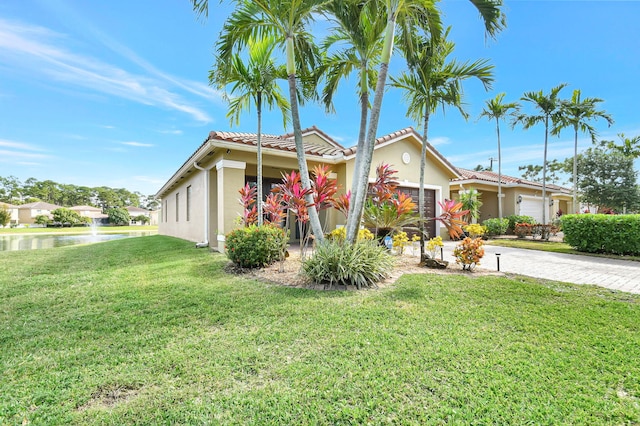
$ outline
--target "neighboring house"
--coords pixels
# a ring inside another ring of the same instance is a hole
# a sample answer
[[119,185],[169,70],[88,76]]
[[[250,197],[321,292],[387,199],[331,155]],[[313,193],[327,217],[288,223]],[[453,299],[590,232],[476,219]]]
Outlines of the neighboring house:
[[75,211],[82,217],[88,217],[92,219],[94,223],[108,223],[108,215],[102,213],[102,209],[93,206],[83,205],[78,206],[73,206],[68,209]]
[[[572,193],[571,189],[551,184],[546,184],[546,191],[547,199],[545,203],[542,202],[542,184],[518,178],[502,175],[502,208],[503,218],[512,215],[523,215],[532,216],[538,223],[542,222],[542,214],[543,208],[548,208],[546,215],[548,223],[560,212],[565,213],[573,212]],[[451,180],[451,198],[457,199],[460,192],[473,188],[480,192],[483,205],[480,209],[479,223],[487,219],[498,217],[498,174],[490,171],[475,171],[458,168],[461,177]]]
[[[256,182],[257,169],[256,146],[256,134],[228,132],[210,132],[207,138],[162,187],[155,196],[163,201],[159,221],[159,233],[197,242],[207,242],[209,246],[222,251],[224,247],[224,235],[236,227],[242,212],[238,190],[247,183]],[[376,165],[384,162],[390,164],[398,171],[399,189],[410,194],[417,203],[419,190],[419,170],[421,150],[421,136],[411,128],[406,128],[377,139],[369,179],[373,183]],[[325,164],[330,167],[343,194],[351,188],[355,159],[355,148],[346,149],[315,126],[302,131],[307,161],[310,172],[317,164]],[[281,182],[282,175],[298,168],[293,134],[278,135],[262,135],[263,157],[263,186],[265,197],[273,187]],[[460,176],[455,167],[450,163],[432,146],[428,144],[427,153],[425,203],[427,218],[440,215],[440,207],[435,203],[449,197],[449,181]],[[346,221],[340,212],[331,209],[321,212],[321,220],[328,232]],[[439,222],[429,221],[429,235],[445,235],[446,231]],[[296,227],[292,223],[291,230],[292,239],[297,240]]]
[[137,207],[132,206],[128,206],[124,208],[129,212],[129,214],[132,220],[130,222],[131,225],[144,225],[144,223],[142,222],[138,222],[132,219],[138,216],[143,215],[151,219],[151,215],[149,210]]
[[161,212],[160,210],[150,210],[149,213],[150,220],[149,225],[152,225],[157,226],[159,222],[159,216]]
[[35,218],[39,215],[46,215],[49,219],[53,219],[52,211],[63,207],[45,202],[34,202],[32,203],[24,204],[18,206],[19,212],[19,222],[22,224],[35,224]]
[[15,226],[19,224],[19,207],[8,203],[0,202],[0,208],[5,208],[10,214],[10,218],[9,222],[6,226]]

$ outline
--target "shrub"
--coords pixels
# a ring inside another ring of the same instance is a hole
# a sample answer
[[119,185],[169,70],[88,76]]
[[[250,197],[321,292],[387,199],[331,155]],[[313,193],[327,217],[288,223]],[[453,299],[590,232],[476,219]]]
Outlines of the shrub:
[[393,258],[386,250],[375,241],[365,240],[359,240],[353,244],[349,244],[343,241],[333,240],[326,240],[318,245],[312,257],[303,262],[303,272],[315,283],[354,285],[359,289],[363,287],[371,287],[381,280],[387,277],[393,266]]
[[36,224],[43,225],[47,225],[50,221],[49,217],[46,215],[37,215],[35,218],[34,223]]
[[109,223],[118,226],[122,226],[129,225],[131,219],[130,214],[125,208],[113,208],[106,210],[109,217]]
[[226,253],[228,258],[234,263],[240,267],[245,268],[257,268],[269,265],[280,259],[284,247],[283,242],[287,240],[288,235],[283,229],[270,225],[258,226],[254,225],[240,228],[233,230],[226,235]]
[[[341,227],[335,229],[325,236],[329,239],[343,241],[346,239],[346,227]],[[369,229],[363,228],[358,231],[358,239],[371,240],[375,237]]]
[[59,222],[72,225],[80,222],[80,215],[75,211],[65,208],[59,208],[52,211],[53,219],[54,222]]
[[482,237],[486,232],[486,228],[479,224],[472,224],[464,226],[464,227],[465,232],[472,238]]
[[486,220],[482,222],[483,226],[487,229],[487,236],[495,236],[507,234],[506,233],[509,226],[509,220],[506,218],[498,219],[500,218],[492,218]]
[[530,216],[516,215],[511,215],[506,218],[508,221],[508,232],[514,233],[515,231],[515,225],[518,223],[523,223],[532,224],[536,223],[535,219],[534,218]]
[[624,255],[640,255],[640,215],[570,214],[572,215],[563,215],[561,219],[565,242],[580,251],[596,253],[600,252]]
[[427,243],[426,248],[431,259],[435,259],[436,257],[436,250],[439,248],[444,246],[443,241],[441,236],[436,236],[438,237],[431,238]]
[[133,221],[138,222],[143,224],[143,225],[148,223],[150,220],[151,219],[147,216],[143,214],[141,214],[132,218]]
[[409,244],[409,239],[406,232],[402,231],[395,233],[392,238],[393,246],[398,254],[403,254],[405,246]]
[[5,226],[9,223],[11,218],[11,214],[7,208],[3,206],[0,206],[0,226],[4,227]]
[[462,264],[464,270],[471,270],[475,268],[475,266],[480,264],[480,260],[484,255],[483,242],[481,238],[476,238],[472,239],[467,237],[455,247],[453,255],[456,257],[456,263]]

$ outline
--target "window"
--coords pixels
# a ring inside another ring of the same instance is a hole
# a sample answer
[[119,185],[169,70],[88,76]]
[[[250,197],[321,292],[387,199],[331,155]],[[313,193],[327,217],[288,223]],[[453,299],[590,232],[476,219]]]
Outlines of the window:
[[180,221],[179,220],[179,193],[176,193],[175,201],[176,205],[176,210],[175,214],[176,218],[176,222]]
[[165,223],[168,222],[168,200],[164,200],[164,221]]
[[189,221],[190,221],[191,200],[191,186],[188,186],[187,188],[186,199],[186,220]]

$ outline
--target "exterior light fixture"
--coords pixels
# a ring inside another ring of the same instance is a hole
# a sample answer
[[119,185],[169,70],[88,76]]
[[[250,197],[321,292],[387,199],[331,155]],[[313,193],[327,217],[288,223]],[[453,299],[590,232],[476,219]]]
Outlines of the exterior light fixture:
[[517,200],[517,204],[520,204],[522,201],[522,195],[518,195]]

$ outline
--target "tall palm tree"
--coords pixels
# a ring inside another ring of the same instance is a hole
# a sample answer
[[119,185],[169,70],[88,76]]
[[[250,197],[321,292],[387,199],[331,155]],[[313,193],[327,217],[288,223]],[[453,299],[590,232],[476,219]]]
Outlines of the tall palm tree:
[[[537,92],[529,92],[525,93],[521,100],[531,103],[538,111],[538,113],[529,115],[525,114],[518,114],[515,118],[513,124],[521,123],[525,130],[530,128],[539,123],[544,123],[545,129],[544,148],[542,176],[542,201],[543,205],[542,212],[542,225],[546,224],[546,213],[548,209],[546,198],[546,180],[547,162],[548,140],[549,130],[558,123],[560,119],[562,102],[559,98],[559,93],[567,84],[563,83],[551,89],[548,95],[543,94],[542,90]],[[548,233],[545,238],[548,239]]]
[[[376,67],[380,61],[382,46],[382,35],[386,26],[386,21],[380,13],[380,5],[372,1],[364,3],[351,0],[335,0],[328,3],[325,7],[325,12],[336,25],[331,34],[327,37],[322,45],[323,51],[329,52],[332,47],[336,45],[343,47],[327,55],[321,68],[321,72],[325,75],[325,83],[322,99],[328,111],[333,111],[333,96],[337,91],[340,81],[348,76],[353,72],[357,72],[358,94],[361,109],[360,116],[360,124],[356,152],[362,151],[366,135],[368,113],[370,106],[369,95],[377,79],[377,72]],[[354,171],[358,170],[362,155],[356,155]],[[359,177],[354,174],[353,181]]]
[[[385,33],[381,60],[367,134],[362,151],[357,154],[363,156],[358,168],[353,175],[359,177],[353,182],[351,206],[347,223],[347,241],[355,241],[361,220],[366,195],[366,191],[382,104],[389,66],[392,55],[397,25],[399,27],[400,43],[402,51],[410,54],[417,48],[417,44],[411,36],[418,28],[424,31],[432,38],[439,38],[442,33],[442,27],[439,10],[431,0],[385,0],[387,22]],[[505,26],[505,20],[500,8],[503,0],[470,0],[480,13],[485,25],[486,34],[492,37]]]
[[496,125],[498,156],[498,215],[499,219],[502,219],[502,186],[501,163],[501,150],[500,129],[499,122],[508,115],[512,115],[519,110],[519,105],[517,102],[507,103],[503,103],[505,93],[499,93],[496,97],[490,100],[486,101],[485,105],[479,117],[486,117],[490,120],[495,119]]
[[286,77],[285,68],[276,66],[272,57],[272,53],[275,46],[273,37],[266,37],[260,40],[249,40],[247,45],[248,51],[248,58],[235,53],[229,62],[216,59],[215,64],[209,75],[210,84],[223,88],[231,84],[229,95],[230,103],[227,115],[232,124],[239,124],[239,118],[242,112],[250,110],[252,102],[256,105],[257,119],[257,209],[258,225],[263,225],[262,150],[261,138],[262,132],[262,110],[263,104],[269,107],[277,106],[283,112],[283,124],[285,128],[289,120],[290,105],[283,95],[277,83],[277,79]]
[[418,207],[420,220],[419,227],[421,236],[420,245],[421,261],[424,257],[425,223],[424,198],[425,183],[426,153],[428,142],[428,127],[431,114],[436,112],[438,106],[454,106],[462,115],[466,119],[468,115],[463,107],[461,82],[470,78],[478,78],[486,88],[490,88],[493,78],[492,72],[493,66],[488,64],[488,60],[480,60],[459,64],[454,60],[447,63],[447,57],[454,51],[454,43],[446,39],[449,29],[440,38],[422,39],[421,47],[408,56],[409,72],[405,72],[399,78],[392,78],[392,86],[404,90],[404,97],[408,104],[408,110],[407,115],[418,122],[423,124],[423,131],[420,163]]
[[558,135],[563,128],[570,127],[574,128],[574,146],[573,169],[572,180],[573,178],[573,208],[577,213],[577,179],[578,131],[587,132],[591,137],[593,143],[596,143],[597,133],[595,129],[588,122],[598,118],[602,118],[606,120],[610,126],[613,122],[612,117],[604,111],[600,111],[596,109],[596,105],[604,100],[597,98],[586,98],[581,101],[581,91],[577,89],[573,91],[571,100],[566,100],[561,103],[561,109],[560,120],[551,132]]
[[[297,73],[301,72],[305,78],[312,74],[309,70],[316,69],[318,54],[317,48],[313,43],[313,37],[307,30],[309,24],[327,0],[236,0],[236,8],[226,20],[217,44],[218,57],[223,61],[229,61],[234,53],[243,48],[252,39],[259,39],[271,34],[277,46],[283,48],[286,60],[286,66],[293,131],[299,169],[304,189],[310,189],[311,185],[302,136],[299,112],[299,89],[297,85]],[[323,233],[317,210],[311,207],[308,211],[311,228],[317,240],[323,240]],[[191,0],[195,10],[203,14],[208,11],[208,0]],[[305,198],[309,206],[313,204],[313,196],[310,192]]]

